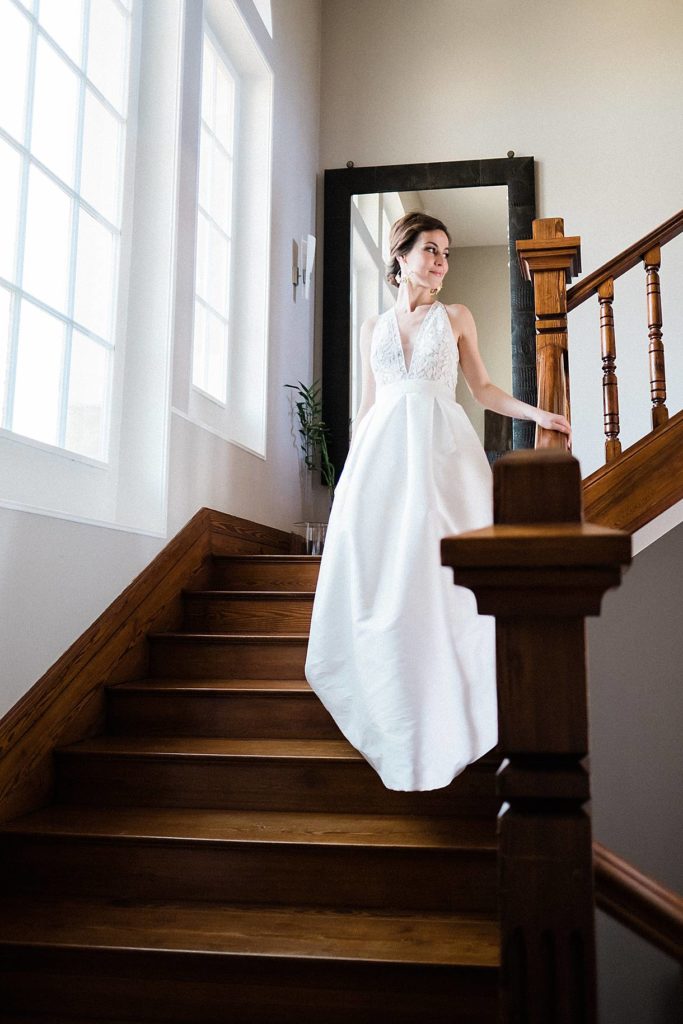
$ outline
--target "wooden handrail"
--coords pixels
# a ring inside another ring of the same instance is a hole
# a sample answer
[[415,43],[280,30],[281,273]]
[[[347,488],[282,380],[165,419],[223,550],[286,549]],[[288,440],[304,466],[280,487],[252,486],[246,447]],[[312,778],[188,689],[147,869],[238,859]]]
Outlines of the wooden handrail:
[[596,905],[629,928],[679,961],[683,961],[683,897],[663,886],[599,843],[593,842],[593,853]]
[[656,246],[662,246],[683,232],[683,209],[662,224],[627,248],[620,254],[608,261],[575,285],[567,290],[567,311],[571,311],[592,295],[596,294],[601,284],[610,279],[615,279],[639,264],[647,252]]

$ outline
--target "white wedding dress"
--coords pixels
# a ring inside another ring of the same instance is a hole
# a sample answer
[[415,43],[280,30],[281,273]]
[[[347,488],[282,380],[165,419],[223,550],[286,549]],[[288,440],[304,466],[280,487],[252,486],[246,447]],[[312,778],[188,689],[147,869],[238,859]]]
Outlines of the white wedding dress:
[[440,539],[492,523],[492,476],[483,448],[462,407],[454,401],[459,354],[444,305],[437,301],[430,306],[416,336],[410,367],[406,366],[394,307],[378,317],[371,342],[371,364],[376,382],[376,401],[361,421],[336,488],[317,584],[305,668],[306,678],[347,739],[364,755],[389,789],[426,790],[442,787],[497,743],[494,619],[478,614],[472,592],[454,585],[452,571],[440,563]]

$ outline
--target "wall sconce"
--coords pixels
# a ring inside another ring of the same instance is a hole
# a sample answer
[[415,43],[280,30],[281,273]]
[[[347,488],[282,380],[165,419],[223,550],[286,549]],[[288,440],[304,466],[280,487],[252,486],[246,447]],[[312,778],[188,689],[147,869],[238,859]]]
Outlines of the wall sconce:
[[316,237],[309,234],[301,237],[299,244],[293,239],[292,283],[295,288],[302,282],[304,287],[304,298],[309,299],[311,281],[313,276],[316,245]]

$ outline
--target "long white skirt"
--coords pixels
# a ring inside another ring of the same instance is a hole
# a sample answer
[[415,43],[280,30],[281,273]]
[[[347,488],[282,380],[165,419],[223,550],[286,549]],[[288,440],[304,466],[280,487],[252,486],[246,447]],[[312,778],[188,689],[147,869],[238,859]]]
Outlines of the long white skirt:
[[489,525],[492,521],[492,475],[480,441],[466,415],[444,383],[404,379],[378,388],[376,402],[361,422],[335,492],[313,608],[305,672],[307,680],[351,744],[359,750],[391,790],[426,790],[444,787],[469,764],[497,743],[494,619],[478,614],[472,592],[454,585],[452,570],[440,564],[440,540],[445,536]]

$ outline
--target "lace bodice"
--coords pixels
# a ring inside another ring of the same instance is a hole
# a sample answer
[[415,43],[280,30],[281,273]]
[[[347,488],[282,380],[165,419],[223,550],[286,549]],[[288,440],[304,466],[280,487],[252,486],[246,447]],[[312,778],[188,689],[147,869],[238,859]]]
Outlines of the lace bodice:
[[444,382],[454,395],[457,381],[458,351],[452,332],[448,315],[442,303],[435,301],[428,310],[418,330],[409,367],[407,369],[402,348],[395,306],[379,316],[375,326],[371,343],[370,360],[377,387],[404,379],[418,379]]

